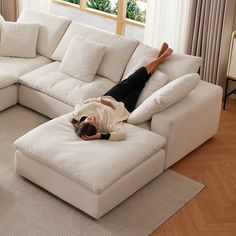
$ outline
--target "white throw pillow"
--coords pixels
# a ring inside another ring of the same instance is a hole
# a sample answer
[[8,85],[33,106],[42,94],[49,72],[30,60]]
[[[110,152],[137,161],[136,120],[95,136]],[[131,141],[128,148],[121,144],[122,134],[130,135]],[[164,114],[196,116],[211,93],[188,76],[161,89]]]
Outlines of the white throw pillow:
[[37,37],[38,39],[39,24],[34,24],[10,22],[3,22],[1,25],[1,31],[0,52],[0,56],[20,57],[31,58],[35,57],[36,55]]
[[168,76],[162,72],[160,71],[156,71],[150,78],[148,82],[146,84],[140,95],[138,100],[136,106],[137,107],[142,104],[145,100],[155,92],[164,86],[168,81]]
[[70,45],[65,54],[59,67],[59,71],[74,77],[84,81],[87,82],[91,82],[94,78],[95,75],[102,60],[102,58],[105,52],[106,47],[102,45],[92,41],[82,38],[78,36],[75,36],[71,41]]
[[[149,80],[146,84],[140,95],[138,100],[136,106],[137,107],[144,102],[145,99],[147,98],[156,91],[165,85],[168,81],[168,76],[164,73],[158,70],[156,70],[154,74],[151,76]],[[141,67],[146,65],[151,61],[155,59],[153,58],[148,58],[138,63],[134,67],[122,80],[126,79],[127,78],[133,73]]]
[[150,119],[154,114],[159,112],[165,109],[174,104],[180,100],[196,87],[200,80],[200,78],[199,74],[195,73],[191,73],[183,76],[177,79],[172,81],[154,93],[149,97],[138,107],[131,113],[128,119],[128,123],[137,124],[143,123],[144,122]]

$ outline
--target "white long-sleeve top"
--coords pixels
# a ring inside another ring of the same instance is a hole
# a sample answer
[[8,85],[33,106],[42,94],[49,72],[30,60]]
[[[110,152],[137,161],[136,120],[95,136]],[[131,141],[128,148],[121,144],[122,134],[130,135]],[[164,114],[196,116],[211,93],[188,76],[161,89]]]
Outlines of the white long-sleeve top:
[[110,137],[109,140],[113,140],[115,141],[122,140],[126,138],[126,134],[124,131],[123,126],[123,122],[127,120],[130,114],[124,106],[124,103],[120,102],[118,102],[113,98],[109,96],[104,96],[103,98],[109,99],[112,103],[114,105],[115,109],[112,108],[106,105],[102,104],[101,99],[103,97],[88,99],[82,102],[79,102],[75,107],[75,111],[74,109],[73,115],[76,120],[81,120],[79,119],[83,116],[94,116],[96,117],[97,127],[99,132],[104,133],[110,133]]

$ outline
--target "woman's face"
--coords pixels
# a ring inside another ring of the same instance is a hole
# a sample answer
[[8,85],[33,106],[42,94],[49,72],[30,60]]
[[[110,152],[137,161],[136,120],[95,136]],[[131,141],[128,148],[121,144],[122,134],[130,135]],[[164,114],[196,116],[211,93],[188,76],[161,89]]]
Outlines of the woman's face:
[[96,117],[94,116],[89,116],[83,121],[90,124],[96,127],[97,129]]

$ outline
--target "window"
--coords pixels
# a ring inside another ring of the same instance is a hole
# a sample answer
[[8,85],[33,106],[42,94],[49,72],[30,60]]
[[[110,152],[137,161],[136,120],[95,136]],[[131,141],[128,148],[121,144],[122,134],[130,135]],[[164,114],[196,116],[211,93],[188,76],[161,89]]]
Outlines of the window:
[[146,18],[147,0],[127,0],[126,13],[126,18],[141,22],[145,23]]
[[116,34],[124,35],[126,25],[134,25],[139,27],[144,28],[146,18],[147,0],[54,0],[54,3],[56,3],[72,7],[76,7],[79,10],[83,11],[87,11],[101,16],[110,18],[116,21]]

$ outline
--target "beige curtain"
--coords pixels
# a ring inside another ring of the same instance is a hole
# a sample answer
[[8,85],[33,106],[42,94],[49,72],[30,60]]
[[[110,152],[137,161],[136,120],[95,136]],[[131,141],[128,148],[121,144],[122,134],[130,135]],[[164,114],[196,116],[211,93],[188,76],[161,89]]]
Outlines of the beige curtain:
[[195,0],[193,4],[192,13],[191,31],[189,36],[187,53],[193,55],[200,56],[204,59],[203,65],[201,68],[200,73],[202,80],[206,81],[223,86],[224,86],[225,82],[225,76],[227,68],[227,63],[230,44],[230,36],[232,31],[233,19],[234,14],[232,10],[232,5],[234,9],[235,0]]
[[16,21],[17,5],[16,0],[0,0],[0,13],[3,17],[5,20],[10,21]]

